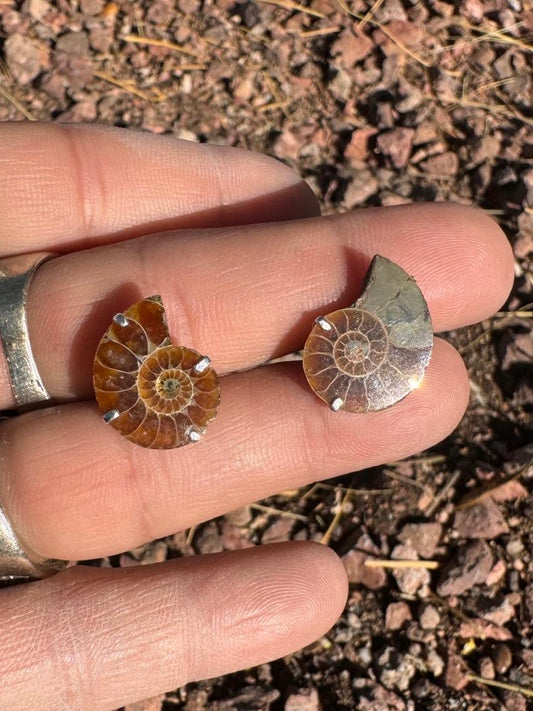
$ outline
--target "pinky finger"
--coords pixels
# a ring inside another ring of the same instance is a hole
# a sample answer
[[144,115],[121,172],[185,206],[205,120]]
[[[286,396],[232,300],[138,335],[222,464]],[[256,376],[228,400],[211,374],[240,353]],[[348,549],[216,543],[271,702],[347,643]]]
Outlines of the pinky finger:
[[2,632],[2,654],[0,658],[0,708],[20,709],[38,708],[44,711],[61,708],[110,711],[127,703],[144,699],[194,680],[216,676],[271,660],[303,647],[327,631],[340,614],[346,600],[347,586],[343,565],[330,549],[313,543],[286,543],[235,552],[187,558],[156,565],[119,569],[73,568],[49,579],[0,591],[0,628]]

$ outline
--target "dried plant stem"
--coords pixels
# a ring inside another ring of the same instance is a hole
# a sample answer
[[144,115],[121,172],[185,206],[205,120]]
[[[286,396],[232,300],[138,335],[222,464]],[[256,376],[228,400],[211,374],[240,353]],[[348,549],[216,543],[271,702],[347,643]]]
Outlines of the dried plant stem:
[[305,39],[332,34],[342,31],[342,26],[333,26],[331,27],[319,28],[319,29],[304,31],[299,32],[298,34],[301,38]]
[[258,113],[265,113],[265,112],[284,108],[289,105],[290,102],[287,99],[282,101],[277,101],[266,104],[258,108]]
[[353,496],[378,495],[384,494],[392,492],[392,488],[368,489],[359,489],[351,487],[345,487],[338,485],[334,485],[323,482],[317,482],[302,496],[302,500],[308,498],[314,494],[316,490],[320,488],[328,490],[349,492]]
[[455,506],[455,511],[459,511],[476,505],[482,502],[486,499],[491,496],[494,491],[512,481],[519,480],[523,474],[530,466],[533,462],[533,457],[528,460],[524,466],[519,469],[514,475],[506,479],[500,479],[483,490],[476,494],[472,493],[472,497],[464,500]]
[[515,311],[508,311],[496,312],[492,318],[504,318],[508,317],[527,318],[533,318],[533,311],[525,310],[519,310]]
[[360,21],[359,24],[359,28],[362,29],[366,24],[370,22],[373,16],[381,6],[385,0],[376,0],[370,9],[366,13]]
[[521,22],[509,27],[504,27],[495,29],[491,29],[481,26],[477,26],[473,25],[463,18],[455,16],[449,19],[459,23],[465,29],[480,34],[470,39],[474,43],[486,41],[504,44],[512,44],[528,52],[533,52],[533,45],[527,43],[520,39],[514,37],[508,34],[511,30],[520,28],[523,24]]
[[104,71],[96,70],[93,75],[99,78],[121,88],[127,92],[147,101],[151,101],[150,97],[144,92],[136,87],[131,85],[131,83],[123,80],[117,79],[111,75]]
[[404,460],[388,462],[388,466],[391,467],[397,466],[400,464],[429,464],[429,465],[446,462],[447,457],[443,455],[429,455],[425,456],[418,456],[409,458]]
[[320,482],[316,482],[306,491],[302,494],[301,499],[303,501],[312,497],[316,491],[320,488],[321,484]]
[[428,491],[427,487],[419,482],[408,477],[393,471],[384,470],[384,474],[392,479],[399,481],[404,484],[416,487],[424,492]]
[[122,41],[138,44],[142,44],[166,48],[186,55],[191,57],[198,58],[198,53],[186,47],[183,47],[170,41],[129,34],[128,34],[121,37]]
[[471,341],[464,346],[458,348],[458,353],[462,354],[470,350],[483,340],[486,336],[490,334],[492,330],[492,326],[485,329],[476,337]]
[[497,327],[500,331],[504,326],[506,321],[508,322],[515,318],[533,318],[533,311],[529,309],[533,304],[529,303],[524,305],[521,310],[511,311],[498,311],[487,319],[492,322],[499,322],[498,324],[491,323],[475,338],[467,344],[458,350],[461,354],[471,349],[481,341]]
[[461,475],[460,471],[456,471],[445,484],[440,491],[433,499],[426,510],[425,514],[428,518],[433,514],[446,494],[455,484]]
[[296,11],[316,17],[323,19],[327,16],[321,12],[292,1],[293,0],[258,0],[259,3],[266,4],[271,4],[282,8],[291,11]]
[[[353,11],[349,8],[344,0],[338,0],[338,5],[347,13],[362,23],[365,22],[377,28],[399,47],[401,51],[406,54],[426,68],[432,68],[435,64],[424,59],[418,54],[412,51],[391,32],[387,28],[384,24],[368,16],[368,12],[365,16]],[[450,76],[461,76],[461,72],[447,70],[440,68],[443,72]]]
[[281,510],[276,508],[263,505],[255,503],[250,504],[250,508],[263,512],[278,516],[295,519],[306,523],[308,522],[308,518],[306,516],[288,511]]
[[440,562],[433,560],[402,560],[380,559],[367,559],[364,563],[365,567],[380,568],[389,568],[406,569],[411,568],[432,570],[440,567]]
[[351,490],[347,489],[345,494],[341,502],[335,515],[328,528],[321,539],[321,543],[325,545],[329,545],[334,531],[336,527],[340,521],[345,512],[345,506],[348,502],[351,496]]
[[8,101],[21,113],[23,114],[25,118],[31,121],[36,121],[37,119],[25,108],[21,102],[17,99],[9,92],[0,85],[0,95],[4,97]]
[[487,104],[471,100],[464,98],[457,100],[457,104],[465,108],[469,108],[485,110],[489,113],[501,115],[510,120],[518,120],[530,126],[533,126],[533,119],[520,112],[515,107],[502,104]]
[[520,693],[527,697],[533,698],[533,689],[513,684],[484,678],[473,674],[468,674],[467,678],[472,681],[490,686]]
[[191,546],[197,529],[197,526],[192,526],[188,531],[187,533],[186,542],[187,545]]

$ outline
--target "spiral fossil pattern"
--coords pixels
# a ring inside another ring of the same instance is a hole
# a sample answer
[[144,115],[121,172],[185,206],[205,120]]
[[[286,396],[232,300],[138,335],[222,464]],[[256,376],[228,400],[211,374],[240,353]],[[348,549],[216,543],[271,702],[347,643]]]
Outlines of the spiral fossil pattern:
[[208,423],[215,417],[220,399],[218,378],[208,359],[193,349],[171,345],[163,305],[159,296],[153,296],[139,302],[117,315],[99,343],[94,360],[93,380],[96,399],[106,421],[130,441],[145,447],[160,449],[178,447],[199,439],[204,432]]
[[384,409],[402,399],[413,389],[419,387],[431,356],[433,340],[431,320],[426,302],[417,284],[400,266],[377,254],[369,268],[361,296],[352,307],[338,310],[318,319],[305,344],[303,355],[304,372],[311,387],[333,410],[344,410],[352,412],[366,412]]

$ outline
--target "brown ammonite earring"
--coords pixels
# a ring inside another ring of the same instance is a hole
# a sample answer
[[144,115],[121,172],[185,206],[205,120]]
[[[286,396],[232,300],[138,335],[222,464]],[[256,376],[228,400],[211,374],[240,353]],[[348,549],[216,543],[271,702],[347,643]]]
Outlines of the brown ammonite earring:
[[303,355],[303,368],[309,384],[316,394],[335,411],[366,412],[384,409],[399,401],[420,385],[432,353],[433,333],[429,310],[423,295],[415,280],[396,264],[382,256],[375,255],[366,276],[361,296],[351,307],[338,310],[318,318],[305,344]]
[[156,295],[140,301],[113,317],[113,321],[99,343],[94,360],[93,380],[95,395],[105,422],[110,424],[126,438],[140,446],[157,449],[169,449],[198,441],[204,433],[207,425],[216,415],[220,400],[218,378],[207,357],[192,349],[171,345],[165,313],[160,296]]

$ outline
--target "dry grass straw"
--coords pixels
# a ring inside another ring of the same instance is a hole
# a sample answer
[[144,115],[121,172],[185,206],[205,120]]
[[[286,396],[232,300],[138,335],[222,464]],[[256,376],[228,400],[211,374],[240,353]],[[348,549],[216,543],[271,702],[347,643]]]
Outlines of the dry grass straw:
[[322,19],[326,18],[326,16],[323,12],[313,9],[292,1],[293,0],[258,0],[259,3],[264,4],[271,4],[292,12],[297,11]]
[[311,39],[319,36],[323,36],[340,32],[343,28],[340,26],[333,26],[312,30],[302,31],[297,34],[303,39]]
[[124,80],[113,77],[111,74],[101,70],[96,70],[92,73],[97,77],[120,88],[129,93],[147,101],[151,101],[151,97],[147,93],[136,87],[131,80]]
[[[37,120],[25,106],[6,88],[0,83],[0,96],[2,96],[22,114],[28,121],[35,121]],[[0,79],[3,78],[9,82],[13,81],[8,67],[0,57]],[[2,5],[2,0],[0,0],[0,5]]]
[[381,6],[385,0],[376,0],[359,22],[359,29],[363,29],[366,24],[370,22],[373,16]]
[[388,559],[372,559],[370,558],[365,560],[364,565],[371,568],[411,569],[425,569],[432,570],[440,567],[440,563],[435,560],[408,560],[400,559],[396,560]]
[[472,681],[482,684],[510,691],[519,693],[527,697],[533,698],[533,689],[532,689],[514,684],[488,679],[472,674],[467,674],[467,678]]
[[170,41],[166,40],[152,38],[130,34],[121,36],[122,41],[130,43],[166,48],[194,58],[198,58],[198,53],[187,47],[184,47]]
[[304,515],[264,505],[257,503],[253,503],[249,505],[251,509],[259,511],[273,515],[281,517],[289,518],[307,523],[309,519]]
[[[351,10],[344,0],[337,0],[337,3],[343,11],[359,21],[361,27],[367,24],[377,28],[399,47],[400,50],[426,68],[431,68],[437,65],[425,59],[419,54],[410,49],[397,37],[388,29],[386,25],[372,18],[370,11],[364,15]],[[460,76],[460,72],[447,71],[441,68],[445,73],[454,76]],[[377,2],[373,10],[375,13]]]
[[346,490],[343,498],[338,507],[338,509],[328,528],[322,537],[321,542],[324,545],[329,545],[335,529],[344,515],[346,511],[347,505],[349,503],[351,496],[351,489]]
[[524,305],[521,309],[514,311],[501,311],[497,312],[487,319],[488,325],[478,336],[464,346],[458,349],[459,353],[462,354],[474,348],[480,342],[495,330],[502,330],[512,323],[513,319],[526,319],[533,318],[533,311],[531,309],[533,303],[529,303]]

